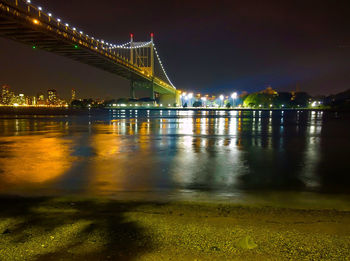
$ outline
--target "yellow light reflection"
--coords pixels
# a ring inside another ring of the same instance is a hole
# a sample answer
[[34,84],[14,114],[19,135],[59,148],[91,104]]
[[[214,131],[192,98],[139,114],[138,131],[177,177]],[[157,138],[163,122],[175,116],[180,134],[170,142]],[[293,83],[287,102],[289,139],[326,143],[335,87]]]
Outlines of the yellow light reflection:
[[[149,131],[149,122],[143,122],[139,125],[135,125],[134,121],[127,122],[123,119],[124,124],[116,125],[94,125],[97,134],[92,137],[91,144],[95,153],[90,162],[91,175],[87,189],[94,194],[105,194],[112,193],[116,191],[144,191],[153,188],[153,177],[149,173],[154,173],[152,165],[142,164],[136,164],[142,162],[152,161],[153,156],[151,152]],[[124,132],[134,136],[137,140],[138,147],[131,146],[131,140],[125,138],[119,134]],[[110,129],[117,128],[115,132],[107,130]],[[148,173],[147,175],[143,174]]]
[[9,137],[1,138],[0,141],[2,143],[2,149],[6,151],[7,157],[1,157],[0,160],[0,180],[0,184],[4,186],[8,184],[41,183],[53,180],[59,177],[67,171],[71,167],[74,157],[70,156],[70,150],[71,142],[62,138],[35,136],[16,136],[14,137]]

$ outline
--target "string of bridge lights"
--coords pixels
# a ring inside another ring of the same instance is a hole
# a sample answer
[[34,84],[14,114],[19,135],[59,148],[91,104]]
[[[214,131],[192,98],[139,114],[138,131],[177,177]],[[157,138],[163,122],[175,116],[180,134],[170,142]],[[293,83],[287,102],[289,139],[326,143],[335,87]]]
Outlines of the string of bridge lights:
[[[100,43],[110,46],[114,49],[117,48],[119,48],[124,49],[122,48],[129,49],[131,48],[124,48],[132,42],[129,42],[121,44],[111,44],[102,40],[96,39],[93,37],[91,37],[87,34],[85,34],[85,36],[92,39],[93,40],[95,40]],[[56,20],[53,16],[52,13],[47,13],[47,17],[48,16],[51,18],[49,19],[53,19],[74,31],[78,31],[75,27],[71,27],[68,23],[64,23],[60,18],[56,18]],[[31,0],[25,0],[25,3],[30,6],[36,8],[41,12],[43,10],[41,6],[35,7],[31,2]],[[79,34],[84,35],[83,31],[79,31]]]
[[[90,35],[85,34],[85,36],[102,44],[107,46],[109,47],[103,47],[102,45],[102,49],[107,49],[111,50],[116,49],[135,49],[147,47],[151,45],[153,45],[154,50],[159,63],[163,72],[171,86],[175,88],[174,84],[171,81],[166,72],[156,48],[152,40],[148,42],[144,42],[139,44],[134,45],[136,46],[131,46],[131,42],[129,42],[122,44],[111,44],[102,40],[96,39],[93,37],[88,36]],[[63,23],[60,18],[56,18],[52,17],[52,13],[47,13],[47,16],[56,21],[63,24],[67,27],[74,31],[78,30],[74,27],[70,27],[68,23]],[[42,7],[38,6],[38,7],[34,6],[31,2],[31,0],[23,0],[26,4],[32,6],[30,7],[37,8],[41,13],[42,11]],[[79,31],[79,34],[84,35],[83,31]],[[95,47],[96,50],[99,47]]]
[[108,48],[111,49],[115,49],[119,48],[123,49],[124,48],[132,42],[127,42],[129,43],[120,44],[122,45],[118,45],[108,44],[107,42],[107,45],[112,46]]
[[[115,45],[109,48],[110,49],[135,49],[147,47],[152,44],[152,41],[148,41],[150,42],[145,42],[131,46],[131,43],[132,42],[125,43],[127,44],[117,46]],[[130,45],[130,46],[128,46],[126,45]]]
[[159,63],[161,67],[163,72],[171,86],[175,88],[176,88],[172,82],[171,81],[166,72],[164,68],[161,60],[159,55],[158,54],[157,50],[153,42],[152,42],[154,49],[156,55]]
[[114,45],[106,44],[110,46],[108,49],[112,49],[110,50],[117,49],[123,49],[132,42],[130,42],[120,45]]

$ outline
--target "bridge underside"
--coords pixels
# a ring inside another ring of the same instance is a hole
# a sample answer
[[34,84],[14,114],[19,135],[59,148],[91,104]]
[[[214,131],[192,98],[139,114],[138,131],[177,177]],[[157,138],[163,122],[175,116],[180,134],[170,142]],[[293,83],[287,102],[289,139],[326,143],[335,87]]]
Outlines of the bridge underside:
[[[60,29],[53,24],[41,21],[39,17],[35,17],[27,14],[25,10],[11,6],[5,5],[7,4],[0,0],[0,36],[28,45],[78,61],[98,68],[125,78],[131,81],[141,83],[145,86],[153,86],[153,91],[163,94],[171,94],[175,95],[176,89],[168,85],[156,78],[152,78],[143,74],[140,70],[121,57],[113,55],[107,50],[98,49],[91,43],[87,37],[83,37],[77,33],[77,35]],[[33,23],[34,19],[40,22],[38,24]]]
[[148,90],[150,98],[155,99],[155,93],[158,93],[159,95],[158,99],[157,99],[160,104],[168,105],[172,106],[181,104],[180,99],[180,93],[176,91],[175,93],[165,92],[164,93],[164,89],[151,82],[143,82],[131,81],[130,97],[135,99],[135,92],[139,89]]

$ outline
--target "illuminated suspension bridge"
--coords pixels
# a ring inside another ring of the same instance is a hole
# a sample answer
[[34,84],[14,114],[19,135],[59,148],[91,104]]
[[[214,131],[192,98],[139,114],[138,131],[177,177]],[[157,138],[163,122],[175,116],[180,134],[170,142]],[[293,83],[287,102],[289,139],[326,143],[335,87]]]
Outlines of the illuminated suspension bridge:
[[44,11],[41,7],[34,6],[30,0],[0,0],[0,36],[5,37],[32,46],[33,49],[38,48],[67,57],[123,77],[130,81],[130,97],[135,99],[135,90],[139,89],[145,89],[149,90],[150,98],[154,99],[156,95],[159,96],[160,101],[165,104],[179,104],[179,95],[174,85],[169,78],[162,63],[153,40],[153,33],[149,42],[134,42],[134,35],[130,35],[130,42],[122,44],[114,44],[88,35],[49,13]]

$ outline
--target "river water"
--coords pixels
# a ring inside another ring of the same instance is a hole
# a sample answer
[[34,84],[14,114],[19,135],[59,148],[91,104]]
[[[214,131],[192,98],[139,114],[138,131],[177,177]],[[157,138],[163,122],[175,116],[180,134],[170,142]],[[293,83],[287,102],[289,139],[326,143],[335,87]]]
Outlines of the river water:
[[34,196],[63,195],[104,196],[123,199],[169,200],[177,199],[189,201],[202,200],[243,203],[254,203],[271,205],[350,209],[350,114],[333,112],[311,111],[231,111],[119,110],[91,111],[85,115],[67,116],[40,116],[0,115],[0,194]]

